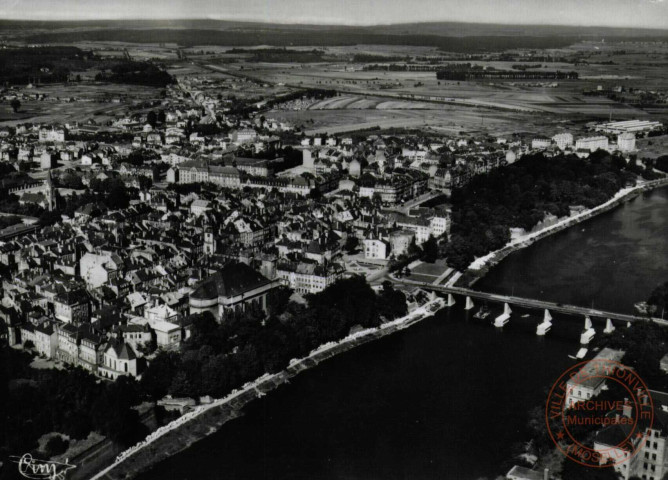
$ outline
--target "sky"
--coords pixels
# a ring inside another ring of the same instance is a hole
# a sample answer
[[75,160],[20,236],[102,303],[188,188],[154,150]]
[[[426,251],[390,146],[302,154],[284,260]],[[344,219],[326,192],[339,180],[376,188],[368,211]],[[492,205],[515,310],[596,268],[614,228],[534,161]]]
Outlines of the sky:
[[56,20],[119,19],[167,19],[202,18],[287,23],[365,25],[436,21],[445,21],[520,24],[583,25],[668,29],[668,0],[0,0],[0,18],[11,19]]

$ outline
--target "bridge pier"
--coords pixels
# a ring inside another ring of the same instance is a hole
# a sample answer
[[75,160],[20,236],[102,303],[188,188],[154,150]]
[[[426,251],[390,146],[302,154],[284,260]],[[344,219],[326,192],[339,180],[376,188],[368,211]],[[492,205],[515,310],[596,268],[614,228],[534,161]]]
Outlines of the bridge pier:
[[510,313],[511,315],[512,311],[508,303],[504,303],[504,310],[502,314],[497,317],[496,318],[494,324],[497,327],[502,327],[508,323],[510,318]]
[[449,293],[446,305],[448,308],[456,304],[455,299],[453,294]]
[[452,306],[455,299],[449,295],[457,295],[466,299],[465,310],[471,310],[474,306],[474,299],[486,302],[508,303],[513,306],[524,308],[542,310],[548,309],[550,313],[556,312],[568,315],[594,315],[598,318],[608,318],[616,322],[627,322],[628,326],[637,321],[643,322],[648,319],[639,316],[607,311],[603,311],[575,305],[565,305],[549,301],[525,298],[478,291],[467,288],[444,285],[436,285],[430,282],[422,282],[407,280],[394,280],[398,284],[403,284],[412,287],[418,286],[428,291],[436,291],[448,295],[446,306]]
[[539,336],[543,336],[547,334],[551,328],[552,324],[551,321],[552,317],[548,309],[544,309],[544,318],[542,323],[537,326],[536,334]]
[[585,321],[584,330],[580,337],[580,344],[588,344],[592,340],[596,333],[592,325],[591,318],[586,314]]
[[606,322],[606,326],[604,330],[604,333],[609,334],[613,332],[614,332],[615,328],[610,318],[607,318]]

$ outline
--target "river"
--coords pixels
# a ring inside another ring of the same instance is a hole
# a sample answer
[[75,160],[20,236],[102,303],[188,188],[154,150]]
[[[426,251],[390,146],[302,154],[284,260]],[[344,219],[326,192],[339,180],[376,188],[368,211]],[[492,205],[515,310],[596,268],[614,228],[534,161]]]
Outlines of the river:
[[489,272],[475,287],[480,290],[554,301],[588,307],[593,305],[597,308],[623,313],[636,313],[632,304],[646,300],[653,287],[668,280],[668,187],[646,192],[612,210],[587,221],[546,238],[527,248],[514,253]]
[[[463,311],[461,299],[453,309],[446,309],[407,330],[342,354],[293,379],[291,383],[250,404],[242,417],[225,425],[222,429],[139,477],[143,480],[284,479],[379,479],[489,479],[506,472],[513,445],[526,440],[527,410],[542,403],[548,385],[573,362],[566,355],[575,353],[582,319],[555,316],[554,328],[545,339],[534,335],[540,312],[515,311],[510,324],[501,331]],[[560,301],[630,312],[634,301],[642,300],[659,281],[668,280],[668,219],[665,213],[668,202],[668,188],[644,194],[618,208],[511,255],[479,282],[475,288]]]

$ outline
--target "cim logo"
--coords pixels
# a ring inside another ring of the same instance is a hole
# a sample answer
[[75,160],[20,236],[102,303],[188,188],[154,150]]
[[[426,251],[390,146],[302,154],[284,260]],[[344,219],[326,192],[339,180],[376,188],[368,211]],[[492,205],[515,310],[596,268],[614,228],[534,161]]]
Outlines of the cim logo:
[[66,474],[70,469],[76,468],[76,466],[69,464],[67,459],[65,463],[37,459],[28,453],[20,457],[14,456],[10,457],[11,461],[18,464],[19,474],[25,478],[32,479],[65,480]]

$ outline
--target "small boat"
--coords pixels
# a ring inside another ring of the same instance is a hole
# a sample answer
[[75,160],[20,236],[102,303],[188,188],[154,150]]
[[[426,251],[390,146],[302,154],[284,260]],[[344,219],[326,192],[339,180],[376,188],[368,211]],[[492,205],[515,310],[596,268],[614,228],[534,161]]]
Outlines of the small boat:
[[645,315],[652,313],[652,309],[650,305],[646,302],[642,301],[635,304],[634,303],[634,307],[640,314]]
[[531,315],[527,313],[527,314],[522,315],[521,318],[527,318]]
[[474,315],[474,318],[482,320],[488,318],[491,313],[491,310],[485,305],[479,309]]
[[571,355],[568,355],[568,357],[575,360],[576,359],[581,359],[585,357],[588,351],[586,348],[580,348],[578,352],[575,356]]

